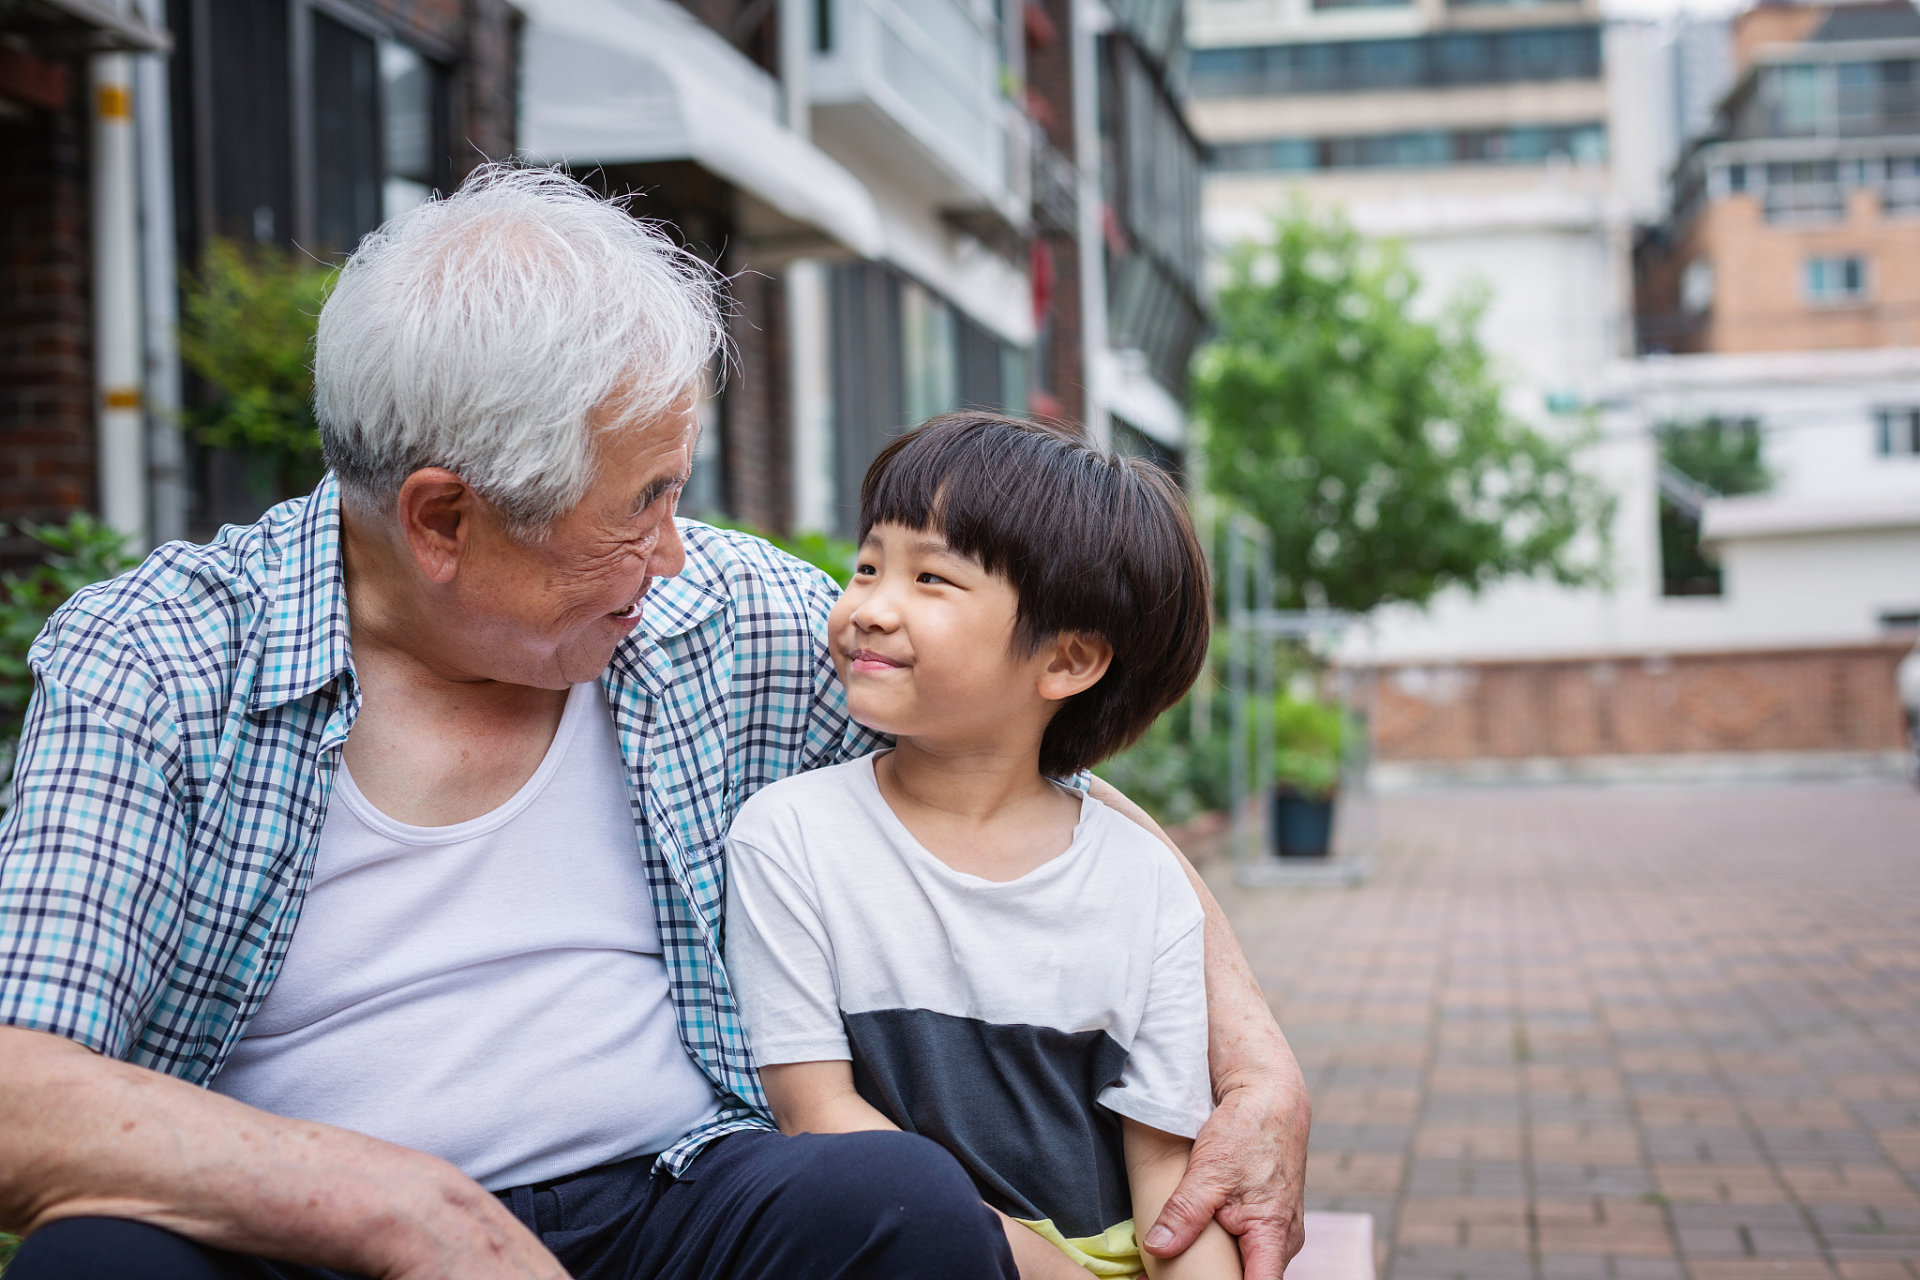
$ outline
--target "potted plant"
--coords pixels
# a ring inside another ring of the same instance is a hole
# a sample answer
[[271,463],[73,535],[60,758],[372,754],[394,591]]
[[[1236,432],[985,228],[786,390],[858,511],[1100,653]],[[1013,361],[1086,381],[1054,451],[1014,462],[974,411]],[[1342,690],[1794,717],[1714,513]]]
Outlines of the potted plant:
[[1331,850],[1335,805],[1340,777],[1346,721],[1339,707],[1283,693],[1275,701],[1275,787],[1271,802],[1271,836],[1274,849],[1281,857],[1326,857]]

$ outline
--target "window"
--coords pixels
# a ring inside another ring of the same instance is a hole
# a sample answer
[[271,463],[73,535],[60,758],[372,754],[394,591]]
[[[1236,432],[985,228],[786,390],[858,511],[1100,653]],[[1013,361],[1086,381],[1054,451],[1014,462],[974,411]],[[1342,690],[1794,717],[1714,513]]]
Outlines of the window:
[[1877,452],[1884,456],[1920,456],[1920,407],[1883,408],[1877,412]]
[[367,35],[316,11],[312,16],[314,73],[314,248],[345,253],[378,224],[425,201],[435,188],[451,186],[442,109],[444,94],[441,69],[406,44]]
[[1713,264],[1708,258],[1700,257],[1688,262],[1682,272],[1680,283],[1680,301],[1682,310],[1690,315],[1700,315],[1712,310],[1714,291],[1714,277]]
[[1491,130],[1441,130],[1316,138],[1284,138],[1217,144],[1208,151],[1208,167],[1216,172],[1305,171],[1323,169],[1399,167],[1438,167],[1456,164],[1534,164],[1561,154],[1582,162],[1604,161],[1607,150],[1606,128],[1598,123],[1583,125],[1522,126]]
[[1192,51],[1190,68],[1192,93],[1199,97],[1355,92],[1383,89],[1600,78],[1602,62],[1599,28],[1591,25],[1507,31],[1451,32],[1427,36],[1203,49]]
[[1818,304],[1837,304],[1865,299],[1867,293],[1865,260],[1859,256],[1811,257],[1806,263],[1806,294],[1809,301]]
[[434,188],[448,189],[452,178],[447,71],[417,51],[342,17],[351,10],[321,8],[301,0],[208,0],[203,4],[173,6],[189,27],[204,20],[206,39],[185,30],[171,62],[175,96],[175,185],[180,201],[183,258],[190,264],[213,236],[289,246],[318,254],[347,252],[380,221],[417,203]]

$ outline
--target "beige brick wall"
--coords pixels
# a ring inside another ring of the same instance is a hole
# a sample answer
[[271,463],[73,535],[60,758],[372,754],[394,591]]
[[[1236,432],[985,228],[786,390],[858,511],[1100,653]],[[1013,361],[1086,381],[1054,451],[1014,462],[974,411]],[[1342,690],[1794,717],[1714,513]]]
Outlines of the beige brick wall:
[[[1638,304],[1649,341],[1677,352],[1760,352],[1920,345],[1920,216],[1883,214],[1876,194],[1859,188],[1851,192],[1845,220],[1820,224],[1768,223],[1755,196],[1740,193],[1710,203],[1669,250],[1642,258]],[[1858,302],[1822,305],[1809,302],[1804,293],[1807,258],[1859,256],[1867,261],[1868,294]],[[1680,316],[1680,278],[1689,262],[1704,256],[1714,264],[1714,297],[1711,312],[1694,319]]]
[[1381,667],[1369,675],[1376,757],[1384,761],[1451,761],[1709,752],[1883,751],[1900,748],[1905,734],[1893,674],[1909,645],[1890,643],[1855,647],[1592,659]]

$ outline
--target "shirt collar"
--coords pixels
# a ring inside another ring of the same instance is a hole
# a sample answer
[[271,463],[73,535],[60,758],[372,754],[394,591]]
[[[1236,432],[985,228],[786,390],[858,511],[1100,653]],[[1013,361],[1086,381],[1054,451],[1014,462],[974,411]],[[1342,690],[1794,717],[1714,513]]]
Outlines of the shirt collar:
[[270,555],[279,552],[259,676],[248,704],[256,714],[302,698],[352,670],[350,636],[344,587],[339,484],[330,472],[309,496],[276,506],[262,520]]

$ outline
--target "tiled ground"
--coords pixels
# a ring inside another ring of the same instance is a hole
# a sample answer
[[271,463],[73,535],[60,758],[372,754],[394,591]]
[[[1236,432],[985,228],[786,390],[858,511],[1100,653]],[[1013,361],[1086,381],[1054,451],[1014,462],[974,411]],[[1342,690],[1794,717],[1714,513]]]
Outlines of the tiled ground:
[[1802,1280],[1920,1280],[1920,792],[1860,785],[1705,789],[1479,790],[1380,800],[1381,869],[1359,890],[1221,891],[1308,1074],[1315,1104],[1309,1207],[1372,1211],[1381,1229],[1386,1280]]

